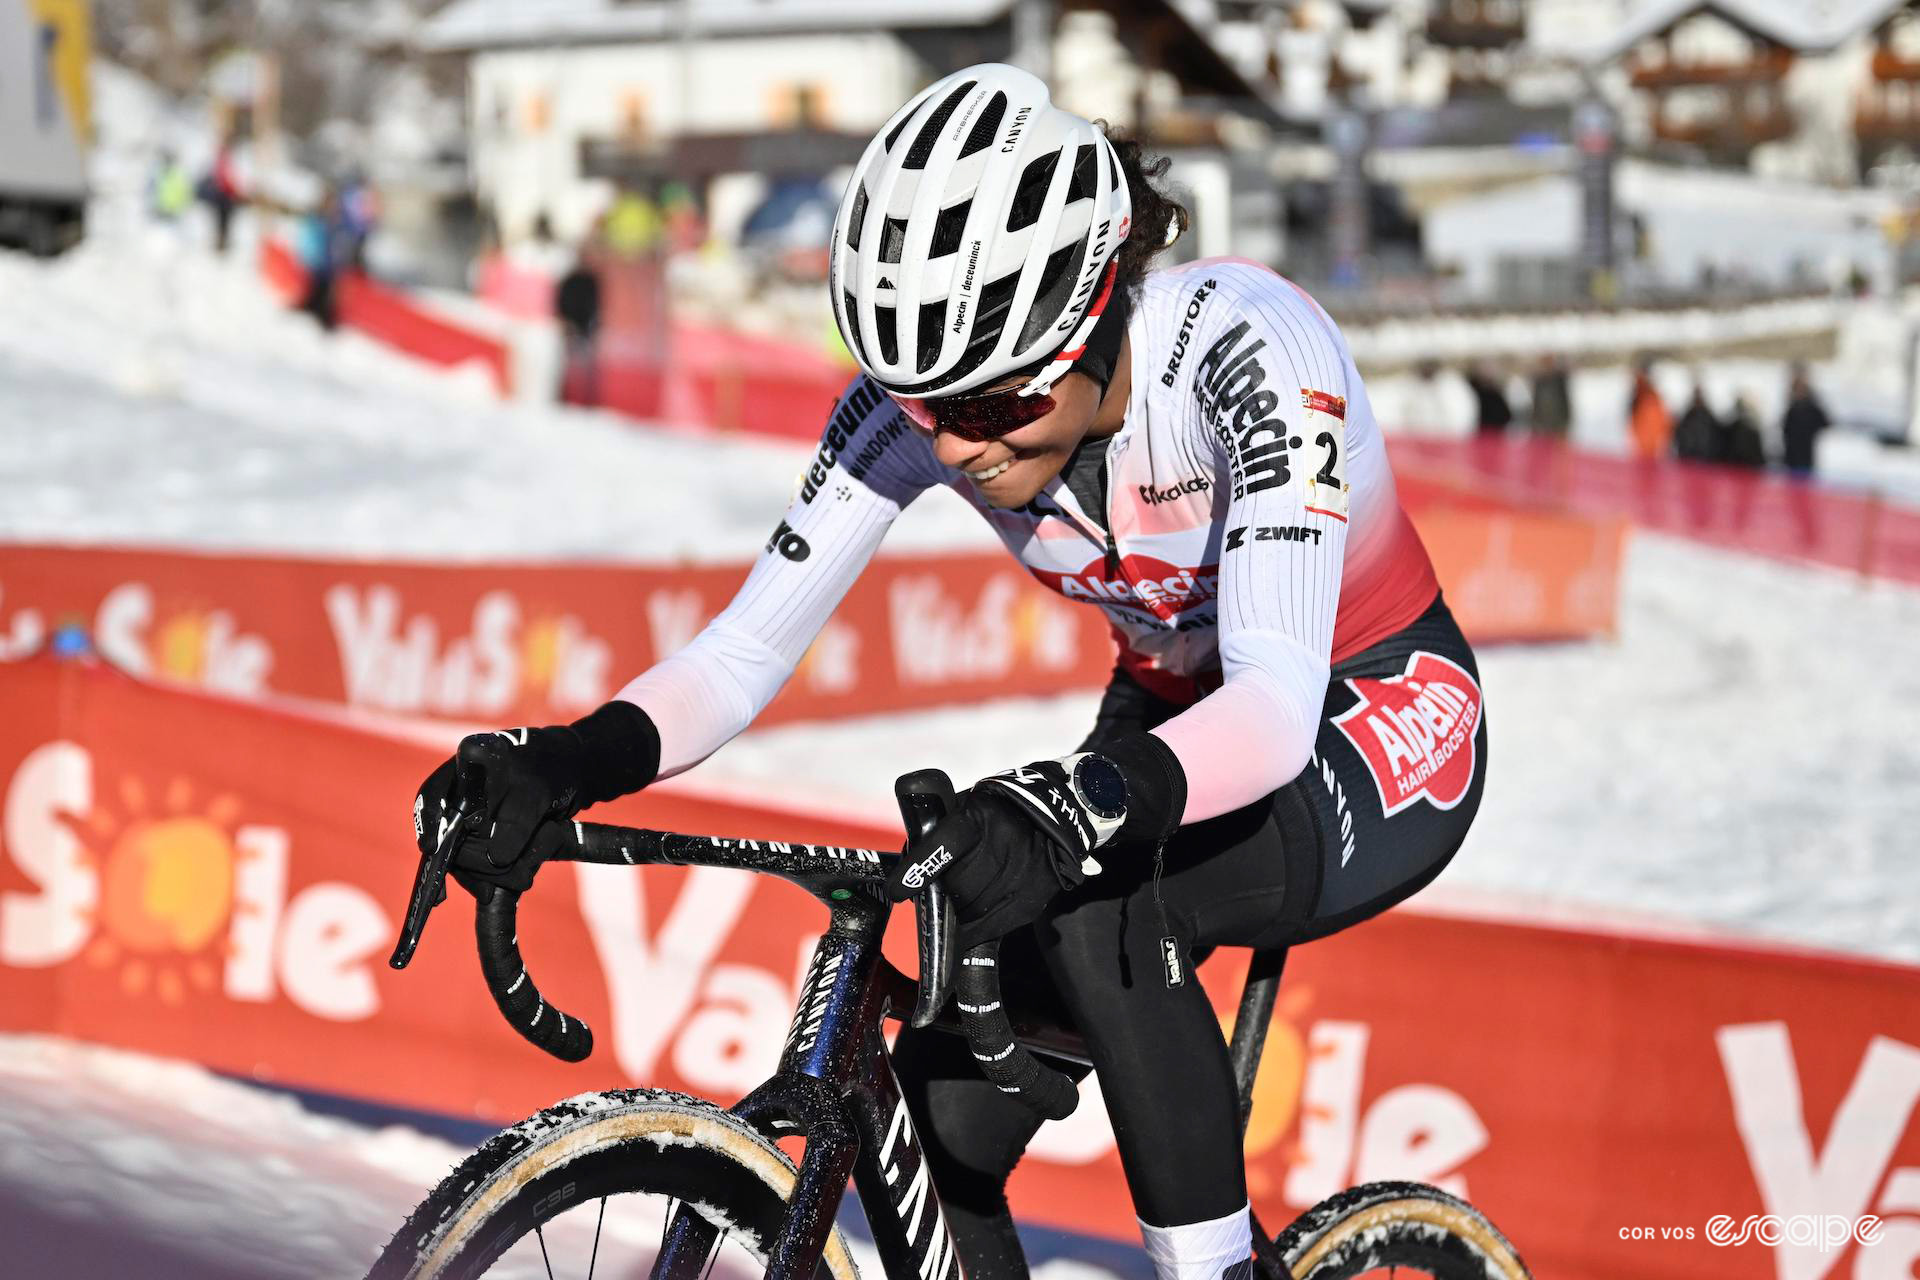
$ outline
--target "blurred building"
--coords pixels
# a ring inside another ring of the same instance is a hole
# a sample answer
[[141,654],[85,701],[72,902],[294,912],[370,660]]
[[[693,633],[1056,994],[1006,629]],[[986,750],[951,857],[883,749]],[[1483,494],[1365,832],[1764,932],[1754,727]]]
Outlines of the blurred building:
[[1592,50],[1588,58],[1621,113],[1627,141],[1650,154],[1752,169],[1763,176],[1849,183],[1891,153],[1911,155],[1920,135],[1920,7],[1910,0],[1642,0],[1608,38]]
[[543,215],[563,241],[583,237],[617,190],[681,183],[693,190],[715,235],[731,243],[771,197],[805,209],[807,183],[832,192],[874,132],[912,93],[950,70],[985,60],[1013,60],[1052,76],[1061,102],[1135,131],[1165,149],[1183,149],[1180,175],[1206,208],[1203,250],[1225,253],[1229,241],[1269,238],[1267,257],[1278,255],[1278,207],[1236,210],[1237,191],[1271,194],[1271,181],[1230,162],[1231,146],[1258,145],[1282,125],[1269,100],[1175,4],[1149,0],[1093,5],[1005,0],[902,0],[870,6],[823,0],[590,0],[454,0],[423,33],[426,48],[468,56],[471,168],[477,191],[508,241],[526,236]]

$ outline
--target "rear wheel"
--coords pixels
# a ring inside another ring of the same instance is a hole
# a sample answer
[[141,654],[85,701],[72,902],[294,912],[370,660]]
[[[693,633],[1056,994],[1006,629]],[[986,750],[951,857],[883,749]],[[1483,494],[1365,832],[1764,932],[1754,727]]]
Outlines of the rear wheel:
[[[492,1138],[444,1179],[419,1206],[375,1262],[368,1280],[465,1280],[477,1276],[585,1280],[596,1275],[628,1277],[653,1268],[670,1227],[698,1242],[680,1252],[684,1273],[731,1280],[760,1275],[779,1230],[797,1173],[791,1159],[747,1123],[703,1100],[664,1091],[637,1089],[583,1095],[556,1105]],[[844,1240],[837,1230],[830,1236],[817,1280],[857,1280]]]
[[1429,1277],[1433,1280],[1530,1280],[1530,1273],[1514,1248],[1483,1214],[1462,1200],[1425,1184],[1384,1182],[1364,1185],[1333,1196],[1310,1210],[1283,1232],[1275,1243],[1292,1280],[1356,1280],[1360,1277]]

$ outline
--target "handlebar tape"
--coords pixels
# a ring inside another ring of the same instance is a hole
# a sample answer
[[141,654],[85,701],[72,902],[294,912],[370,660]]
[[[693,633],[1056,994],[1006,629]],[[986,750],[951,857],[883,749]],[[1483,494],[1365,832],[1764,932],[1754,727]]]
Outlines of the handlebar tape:
[[517,945],[517,893],[495,885],[490,895],[476,901],[476,936],[481,967],[490,993],[505,1020],[530,1043],[565,1062],[580,1062],[592,1052],[593,1036],[588,1025],[547,1002],[528,972]]

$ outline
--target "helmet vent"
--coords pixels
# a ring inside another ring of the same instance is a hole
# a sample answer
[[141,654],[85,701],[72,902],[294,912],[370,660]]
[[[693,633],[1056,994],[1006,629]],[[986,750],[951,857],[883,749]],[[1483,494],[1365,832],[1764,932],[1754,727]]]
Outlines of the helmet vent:
[[898,362],[898,340],[896,328],[897,307],[876,305],[874,309],[879,347],[883,362],[890,365]]
[[1067,196],[1068,202],[1091,198],[1096,194],[1097,178],[1097,158],[1095,145],[1086,144],[1079,147]]
[[848,248],[858,251],[862,227],[868,206],[868,199],[864,184],[856,187],[856,193],[849,219],[846,240]]
[[885,138],[884,150],[891,153],[900,135],[913,116],[913,111],[906,111]]
[[1058,250],[1049,256],[1040,278],[1039,285],[1016,349],[1024,350],[1042,335],[1064,310],[1084,256],[1087,243],[1085,239],[1077,239],[1074,243]]
[[963,159],[985,149],[997,135],[1008,101],[1005,92],[997,92],[975,122],[959,154],[959,158]]
[[1015,272],[985,286],[981,291],[973,325],[974,340],[969,347],[970,356],[979,346],[991,352],[1005,327],[1005,320],[1019,284],[1019,273]]
[[938,258],[958,252],[972,201],[965,201],[940,211],[934,226],[929,253],[930,258]]
[[943,301],[926,303],[919,308],[917,344],[916,374],[923,374],[932,367],[939,355],[943,344],[944,330],[947,302]]
[[1059,159],[1059,152],[1051,152],[1030,162],[1021,174],[1009,211],[1006,230],[1012,232],[1033,225],[1037,220],[1044,205],[1046,194]]
[[970,80],[963,83],[948,95],[931,114],[919,132],[902,163],[903,169],[920,169],[924,167],[947,121],[963,99],[973,90],[977,82]]
[[888,216],[883,219],[882,239],[878,261],[897,264],[901,262],[906,224],[906,220]]
[[864,349],[862,345],[859,325],[857,300],[851,291],[843,291],[844,308],[843,312],[847,328],[848,345],[856,355],[864,358]]

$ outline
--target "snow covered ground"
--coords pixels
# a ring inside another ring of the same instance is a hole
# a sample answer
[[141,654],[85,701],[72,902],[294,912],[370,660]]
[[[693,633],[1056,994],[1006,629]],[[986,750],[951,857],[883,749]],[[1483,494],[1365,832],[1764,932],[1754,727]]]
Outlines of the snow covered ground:
[[[48,1037],[0,1035],[0,1232],[9,1276],[50,1280],[346,1280],[360,1277],[415,1205],[471,1148],[400,1125],[363,1123],[310,1109],[296,1098],[220,1076],[194,1065]],[[610,1203],[599,1245],[598,1274],[642,1276],[658,1241],[663,1202]],[[594,1221],[582,1208],[547,1228],[557,1272],[550,1273],[536,1252],[516,1248],[488,1276],[506,1280],[586,1274]],[[1030,1243],[1037,1280],[1139,1280],[1151,1270],[1102,1245],[1090,1247],[1117,1265],[1118,1273],[1053,1252],[1073,1246],[1070,1238],[1039,1232]],[[863,1275],[883,1275],[870,1242],[850,1230],[848,1241]],[[744,1256],[730,1249],[711,1273],[715,1280],[749,1280]]]

